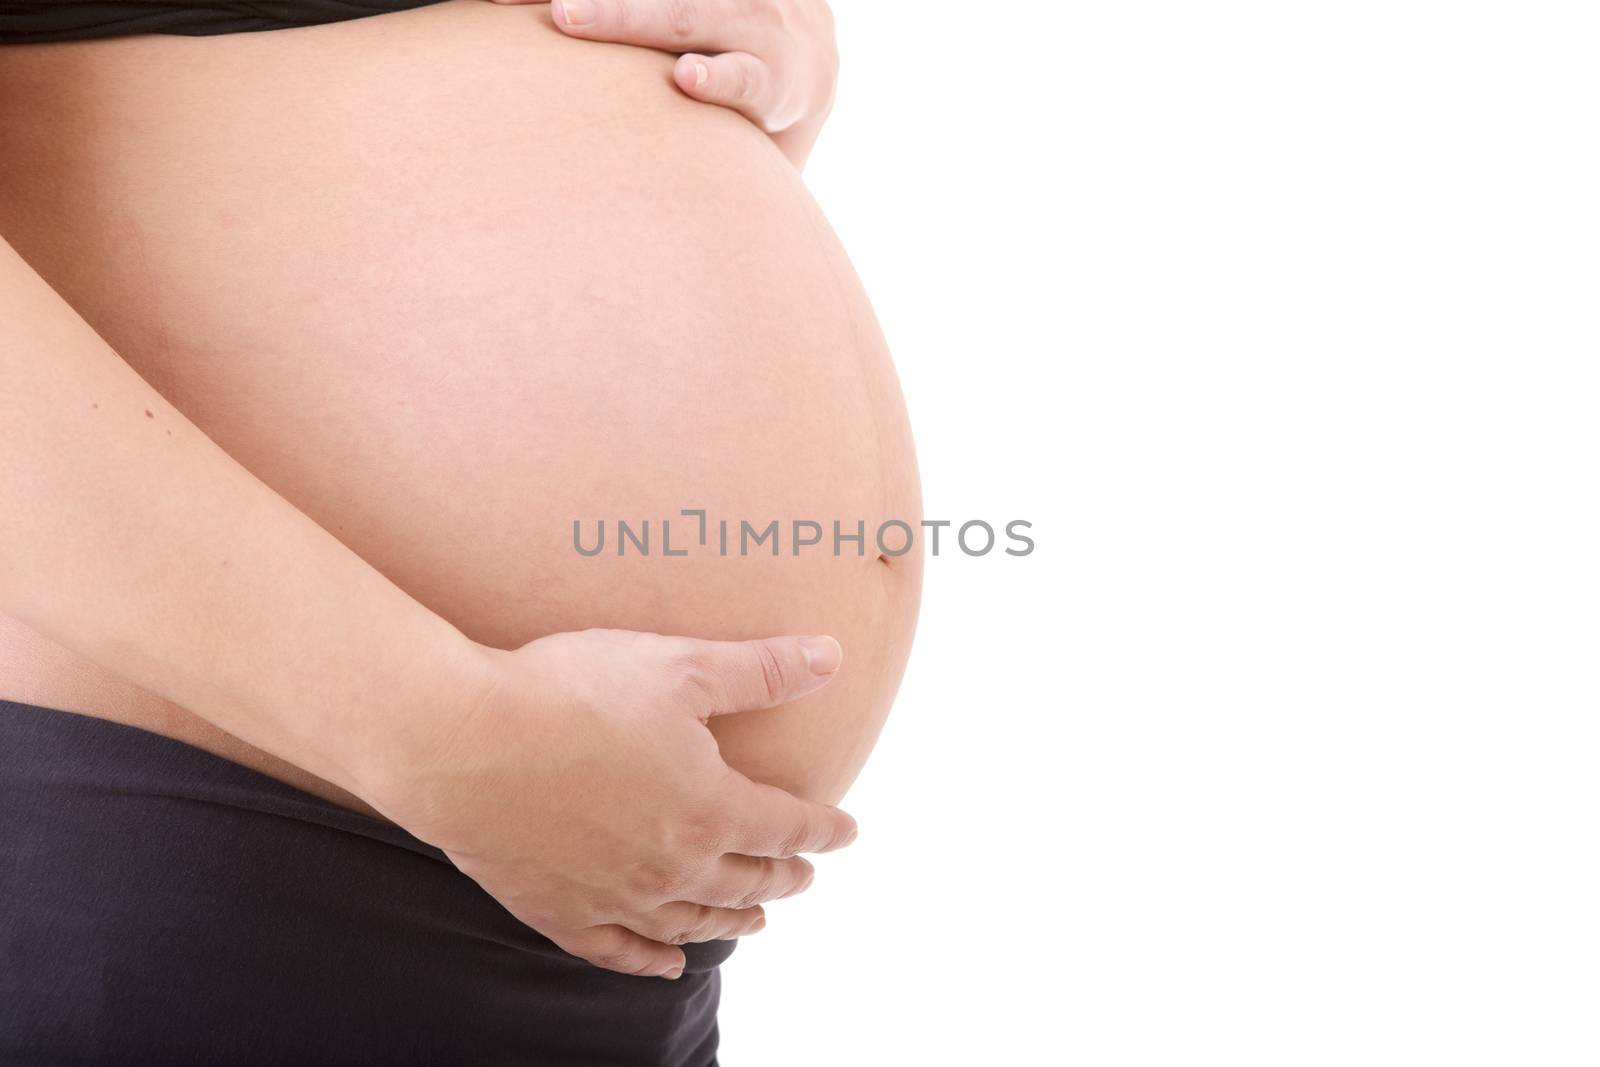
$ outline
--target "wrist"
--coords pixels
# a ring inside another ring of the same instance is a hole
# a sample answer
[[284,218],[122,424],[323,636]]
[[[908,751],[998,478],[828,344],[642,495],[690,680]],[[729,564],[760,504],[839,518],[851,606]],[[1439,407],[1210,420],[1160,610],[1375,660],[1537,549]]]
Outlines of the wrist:
[[388,681],[385,694],[379,698],[372,728],[350,750],[343,761],[355,786],[350,790],[381,814],[405,826],[405,813],[418,806],[426,782],[434,777],[442,752],[496,687],[502,675],[498,660],[505,653],[473,641],[448,625],[443,639],[433,644],[408,675]]

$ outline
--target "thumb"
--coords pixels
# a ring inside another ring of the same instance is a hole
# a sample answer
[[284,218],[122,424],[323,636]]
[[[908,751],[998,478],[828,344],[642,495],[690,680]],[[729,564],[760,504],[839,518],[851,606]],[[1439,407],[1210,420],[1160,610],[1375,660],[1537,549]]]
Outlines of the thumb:
[[735,642],[695,641],[689,658],[715,703],[705,717],[773,707],[802,697],[828,684],[842,663],[842,650],[838,642],[829,636],[786,636]]
[[752,54],[741,52],[727,52],[712,56],[689,53],[679,58],[674,69],[674,79],[679,88],[688,95],[703,102],[720,105],[742,113],[764,128],[773,95],[773,74],[768,65]]

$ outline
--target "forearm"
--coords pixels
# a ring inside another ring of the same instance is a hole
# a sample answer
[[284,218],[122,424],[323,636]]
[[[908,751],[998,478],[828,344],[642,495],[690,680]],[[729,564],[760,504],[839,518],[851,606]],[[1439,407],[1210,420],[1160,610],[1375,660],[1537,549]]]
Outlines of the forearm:
[[160,694],[254,745],[370,801],[375,782],[419,748],[487,681],[478,648],[238,465],[141,379],[4,242],[0,243],[0,561],[0,610],[148,690]]

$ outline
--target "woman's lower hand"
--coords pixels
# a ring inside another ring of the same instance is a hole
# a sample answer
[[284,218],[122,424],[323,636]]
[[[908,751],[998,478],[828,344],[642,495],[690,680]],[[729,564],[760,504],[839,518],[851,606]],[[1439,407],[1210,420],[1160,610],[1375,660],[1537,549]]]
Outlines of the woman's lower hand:
[[[555,26],[573,37],[643,46],[681,54],[674,70],[674,82],[691,98],[736,110],[767,132],[796,165],[801,168],[832,105],[838,68],[832,13],[825,0],[550,0]],[[495,0],[502,3],[544,2],[540,0]]]
[[826,684],[839,664],[839,646],[830,638],[783,637],[750,642],[715,642],[624,631],[592,630],[548,636],[512,652],[485,649],[487,668],[482,694],[444,725],[425,757],[392,778],[374,806],[409,831],[437,847],[511,912],[565,950],[604,968],[630,974],[676,978],[686,962],[679,944],[742,936],[763,926],[762,902],[798,893],[809,885],[813,868],[797,854],[837,849],[853,840],[856,824],[844,812],[753,782],[724,763],[705,721],[715,715],[769,707],[798,698]]

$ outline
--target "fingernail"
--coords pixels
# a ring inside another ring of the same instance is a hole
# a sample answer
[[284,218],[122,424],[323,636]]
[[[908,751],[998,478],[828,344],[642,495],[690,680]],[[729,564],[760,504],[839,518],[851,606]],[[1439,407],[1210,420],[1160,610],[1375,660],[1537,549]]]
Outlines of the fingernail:
[[756,918],[751,928],[752,933],[762,930],[766,924],[766,919],[764,915]]
[[843,840],[840,847],[844,847],[849,845],[855,841],[859,832],[859,827],[855,825]]
[[697,62],[694,64],[695,78],[694,84],[696,88],[700,87],[708,80],[709,74],[708,67],[703,63]]
[[681,967],[676,967],[663,973],[662,977],[668,980],[675,980],[681,977],[683,972]]
[[567,26],[579,26],[591,23],[595,16],[595,5],[593,0],[556,0],[558,20]]
[[815,675],[830,675],[837,671],[842,661],[842,649],[836,640],[824,636],[802,638],[801,645],[808,667]]

